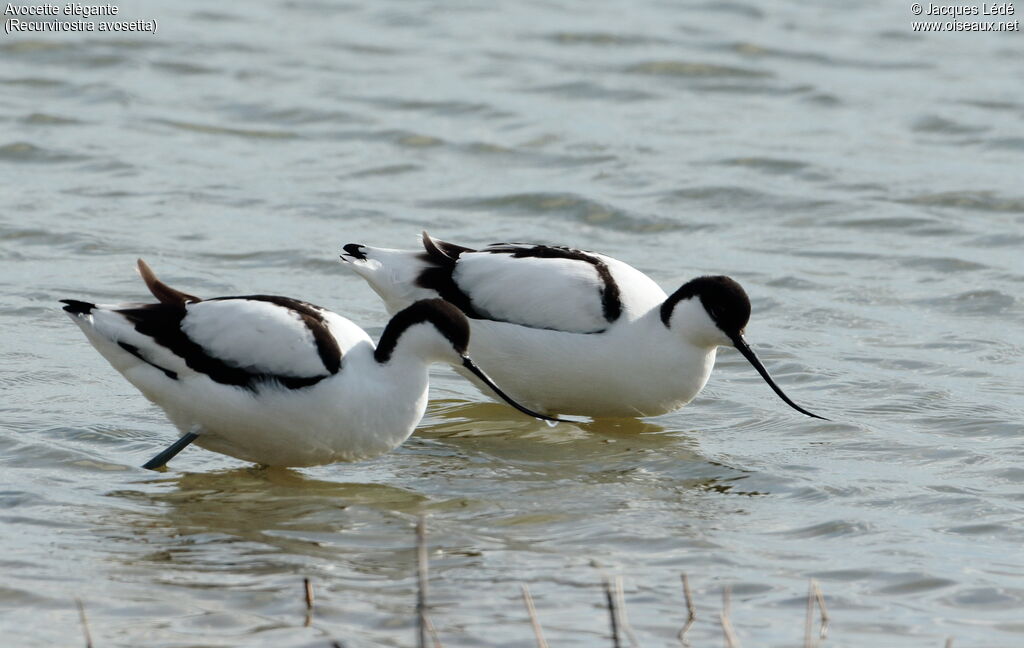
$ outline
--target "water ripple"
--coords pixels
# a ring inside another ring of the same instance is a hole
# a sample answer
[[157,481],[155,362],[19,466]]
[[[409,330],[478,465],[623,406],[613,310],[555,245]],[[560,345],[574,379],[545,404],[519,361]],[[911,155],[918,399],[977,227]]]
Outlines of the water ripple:
[[[515,582],[529,583],[553,646],[609,643],[600,580],[622,572],[640,645],[668,645],[681,625],[678,571],[689,572],[700,609],[733,584],[733,620],[745,645],[791,645],[804,615],[807,576],[819,577],[835,619],[836,645],[994,645],[1021,644],[1024,452],[1021,448],[1024,203],[1018,181],[1024,104],[1015,93],[1019,46],[988,38],[936,39],[871,15],[874,7],[849,4],[839,13],[742,0],[634,4],[627,9],[599,3],[449,3],[430,7],[304,0],[231,6],[184,0],[149,4],[142,18],[160,18],[162,35],[121,38],[13,35],[0,41],[5,209],[0,220],[4,350],[0,357],[0,507],[6,517],[0,547],[0,597],[12,609],[43,610],[25,623],[0,618],[0,633],[10,645],[72,645],[82,639],[73,597],[84,600],[99,645],[315,646],[342,640],[355,646],[398,645],[414,628],[416,516],[428,514],[433,617],[445,646],[495,646],[528,641]],[[290,471],[261,470],[191,447],[162,475],[138,467],[176,434],[166,417],[109,367],[58,308],[60,296],[114,302],[146,295],[130,263],[144,253],[200,294],[222,294],[241,286],[335,305],[379,337],[387,318],[374,291],[338,267],[336,246],[351,239],[382,247],[411,247],[424,227],[459,242],[546,240],[602,251],[637,265],[666,287],[712,270],[738,276],[754,299],[750,338],[781,386],[799,402],[849,424],[814,421],[787,408],[735,350],[722,348],[707,388],[684,409],[658,418],[544,426],[488,400],[444,367],[431,369],[431,402],[420,430],[397,450],[374,461]],[[314,623],[302,628],[301,577],[309,575],[317,591]],[[694,646],[721,642],[721,627],[705,620],[691,629]]]
[[655,232],[676,230],[682,228],[680,224],[663,219],[634,215],[610,205],[573,194],[561,193],[525,193],[476,198],[461,198],[427,201],[422,204],[427,207],[476,211],[480,210],[508,215],[569,218],[594,226],[630,232]]
[[630,89],[611,88],[591,81],[574,81],[545,86],[525,88],[524,92],[548,95],[567,99],[626,102],[652,100],[658,96],[649,92]]
[[20,122],[27,125],[36,126],[57,126],[76,125],[84,123],[80,120],[73,118],[54,115],[38,112],[34,112],[21,118]]
[[675,78],[694,78],[699,79],[714,78],[763,78],[772,76],[770,72],[756,69],[708,63],[673,60],[655,60],[637,63],[626,66],[621,71],[627,74],[644,75]]
[[601,32],[585,32],[564,31],[538,35],[537,38],[559,45],[575,46],[614,47],[633,47],[671,44],[669,40],[642,34],[632,34]]
[[917,303],[930,306],[936,306],[951,313],[966,315],[991,315],[1009,312],[1017,305],[1017,298],[997,290],[986,289],[968,291],[939,297],[918,300]]
[[746,158],[732,158],[721,160],[720,163],[727,166],[734,166],[753,169],[773,174],[790,174],[802,172],[808,168],[809,164],[801,161],[775,158],[748,157]]
[[1002,197],[994,192],[986,191],[953,191],[940,193],[924,194],[895,201],[906,204],[934,207],[954,207],[980,211],[1000,213],[1024,213],[1024,198],[1010,197]]
[[56,164],[88,160],[87,156],[75,153],[59,151],[45,148],[26,142],[21,141],[0,145],[0,162],[17,163],[29,163]]
[[781,212],[798,210],[805,211],[817,210],[830,204],[829,200],[797,198],[779,195],[740,186],[703,186],[664,192],[658,202],[669,204],[680,203],[698,203],[708,208],[718,210],[753,213],[762,212],[767,208]]
[[844,58],[822,53],[791,50],[764,46],[749,42],[737,42],[723,48],[751,58],[777,58],[805,63],[811,63],[832,69],[845,67],[872,70],[919,70],[930,66],[916,62],[903,62],[883,60],[873,61],[861,59]]
[[914,132],[958,135],[973,134],[983,132],[990,129],[985,126],[974,126],[961,123],[935,115],[930,115],[917,120],[913,125]]
[[154,123],[162,124],[177,129],[205,134],[226,135],[238,137],[266,139],[291,139],[300,137],[297,133],[285,130],[271,130],[245,129],[188,122],[170,119],[152,119]]
[[777,532],[779,534],[792,539],[803,539],[820,537],[827,538],[835,538],[847,536],[858,536],[871,533],[872,529],[867,523],[845,520],[833,520],[799,528]]

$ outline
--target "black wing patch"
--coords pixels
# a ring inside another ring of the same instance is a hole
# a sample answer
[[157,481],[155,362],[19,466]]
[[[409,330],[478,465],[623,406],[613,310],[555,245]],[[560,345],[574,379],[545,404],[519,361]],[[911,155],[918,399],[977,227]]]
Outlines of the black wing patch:
[[161,371],[169,378],[176,380],[178,379],[178,373],[165,368],[152,362],[143,356],[138,348],[132,345],[119,340],[118,345],[123,349],[140,360]]
[[[192,340],[182,329],[182,321],[187,313],[184,304],[156,303],[116,311],[131,321],[138,332],[151,338],[157,343],[183,359],[187,366],[197,372],[205,374],[218,383],[235,386],[255,391],[261,383],[276,382],[290,389],[296,389],[311,386],[340,370],[341,352],[336,341],[328,330],[319,309],[308,303],[282,297],[257,295],[242,297],[224,297],[211,300],[245,299],[270,302],[289,309],[298,314],[313,335],[322,362],[329,373],[325,375],[302,377],[252,371],[234,366],[208,353],[203,347]],[[172,378],[178,378],[176,373],[159,366],[142,356],[137,348],[122,344],[122,348],[159,369]]]
[[[418,286],[435,291],[445,300],[459,308],[468,317],[476,319],[491,319],[474,308],[470,297],[454,281],[453,272],[462,253],[472,253],[476,250],[434,239],[424,232],[423,241],[425,252],[419,257],[431,265],[422,271],[416,282]],[[621,316],[623,309],[620,290],[608,267],[600,258],[583,251],[562,246],[526,245],[499,243],[488,246],[479,252],[498,254],[508,254],[516,258],[531,258],[564,259],[584,262],[593,266],[602,284],[600,295],[604,319],[611,324]]]
[[607,265],[599,258],[581,250],[560,246],[554,246],[536,245],[529,247],[505,244],[496,244],[487,247],[484,251],[490,253],[500,253],[509,254],[515,258],[530,258],[563,259],[579,261],[591,264],[597,273],[603,285],[600,291],[602,310],[605,319],[610,323],[615,321],[622,315],[622,306],[620,290]]
[[438,293],[442,299],[454,305],[468,317],[476,319],[488,319],[475,310],[470,299],[455,282],[452,274],[460,255],[465,252],[474,252],[476,250],[433,239],[424,231],[423,236],[424,253],[420,255],[421,259],[431,264],[421,272],[416,281],[418,286]]
[[304,301],[286,297],[267,295],[250,295],[246,296],[213,298],[207,301],[220,301],[238,299],[267,302],[287,309],[298,315],[311,333],[314,339],[320,359],[326,369],[332,374],[337,373],[340,369],[342,353],[336,340],[330,332],[322,314],[324,309]]

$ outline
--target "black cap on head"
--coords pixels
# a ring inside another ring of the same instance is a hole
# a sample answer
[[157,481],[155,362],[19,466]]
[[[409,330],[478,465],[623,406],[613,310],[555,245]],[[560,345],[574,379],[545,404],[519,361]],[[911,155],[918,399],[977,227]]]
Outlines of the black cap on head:
[[660,315],[665,326],[669,326],[673,309],[679,301],[698,296],[704,308],[715,324],[732,342],[734,346],[748,361],[782,400],[796,410],[810,417],[828,420],[801,407],[791,400],[775,382],[743,337],[743,331],[749,320],[751,309],[749,298],[742,287],[734,280],[726,276],[703,276],[687,282],[663,303]]
[[731,336],[741,333],[749,321],[751,309],[749,298],[743,288],[734,280],[726,276],[702,276],[689,281],[681,287],[662,304],[660,313],[663,323],[668,327],[674,308],[678,302],[695,296],[699,298],[703,306],[720,330]]
[[469,342],[470,330],[468,320],[458,308],[441,299],[425,299],[416,302],[394,315],[383,332],[375,351],[375,358],[380,362],[386,362],[393,352],[401,335],[412,325],[428,322],[434,325],[460,355],[465,354]]
[[422,323],[430,323],[447,339],[462,358],[462,365],[510,405],[524,413],[539,419],[557,422],[561,419],[534,411],[520,404],[509,396],[466,355],[470,333],[470,326],[467,318],[458,308],[441,299],[424,299],[416,302],[394,315],[383,332],[375,352],[375,359],[383,364],[389,360],[401,336],[409,327]]

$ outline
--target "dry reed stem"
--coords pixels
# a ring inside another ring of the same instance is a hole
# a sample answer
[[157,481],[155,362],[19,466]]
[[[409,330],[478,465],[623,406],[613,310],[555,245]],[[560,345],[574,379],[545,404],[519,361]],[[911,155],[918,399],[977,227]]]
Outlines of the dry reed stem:
[[419,648],[426,648],[427,635],[430,637],[433,648],[443,648],[436,630],[427,613],[428,559],[426,540],[426,521],[423,515],[418,517],[416,529],[417,545],[418,580],[417,609],[419,632]]
[[723,612],[719,614],[720,622],[722,628],[726,646],[728,648],[739,648],[739,644],[728,616]]
[[681,578],[688,616],[684,625],[677,635],[678,640],[683,648],[690,648],[690,644],[686,638],[686,635],[696,621],[696,610],[693,601],[687,573],[682,573]]
[[307,577],[303,579],[304,589],[304,596],[306,608],[305,620],[304,624],[307,628],[311,625],[313,616],[313,606],[314,598],[312,585],[310,579]]
[[720,614],[720,622],[723,632],[727,648],[739,648],[739,643],[732,626],[730,618],[731,598],[731,589],[728,585],[723,588],[723,608]]
[[613,644],[614,648],[621,648],[619,633],[618,614],[610,580],[606,578],[604,582],[604,586],[609,614]]
[[806,604],[806,608],[804,632],[804,648],[814,648],[815,643],[812,636],[812,631],[814,611],[815,602],[813,584],[813,578],[809,583]]
[[433,648],[443,648],[441,643],[437,632],[430,619],[428,615],[424,615],[425,624],[433,645]]
[[522,595],[531,623],[537,643],[538,648],[549,648],[543,633],[536,611],[532,597],[526,584],[521,584]]
[[[812,578],[809,583],[805,622],[804,648],[815,648],[827,637],[830,620],[822,591],[817,581]],[[817,605],[820,612],[820,625],[817,638],[813,634],[814,605]]]
[[631,648],[639,648],[639,643],[629,621],[624,596],[623,576],[615,576],[615,589],[617,609],[619,613],[620,626],[629,641]]
[[425,519],[422,515],[418,517],[416,528],[418,575],[418,587],[416,608],[418,621],[418,648],[427,648],[427,627],[429,623],[426,612],[428,569],[428,562],[426,544],[426,532]]
[[75,601],[78,609],[83,632],[84,635],[86,648],[93,648],[94,644],[93,644],[86,614],[82,601],[77,597]]
[[820,621],[819,640],[824,641],[827,637],[830,621],[823,593],[817,581],[813,579],[811,581],[815,596],[820,612]]

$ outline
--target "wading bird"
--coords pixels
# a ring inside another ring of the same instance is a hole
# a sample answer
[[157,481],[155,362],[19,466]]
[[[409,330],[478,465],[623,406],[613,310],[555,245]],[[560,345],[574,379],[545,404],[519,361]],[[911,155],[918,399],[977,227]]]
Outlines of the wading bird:
[[440,299],[416,300],[394,314],[375,347],[366,332],[342,316],[306,302],[286,297],[258,295],[201,299],[165,285],[140,258],[137,268],[157,303],[104,306],[77,300],[63,300],[64,308],[94,346],[130,383],[163,409],[183,436],[143,466],[151,469],[163,466],[190,443],[247,461],[273,466],[305,466],[365,459],[390,451],[408,438],[424,414],[427,401],[429,363],[442,361],[459,367],[518,410],[538,418],[555,420],[514,403],[466,354],[470,333],[466,317],[456,308]]
[[[774,381],[742,335],[751,313],[750,301],[740,284],[727,276],[703,276],[688,281],[670,296],[641,271],[611,257],[567,247],[523,244],[493,244],[478,250],[433,239],[424,231],[421,250],[396,250],[347,243],[342,256],[345,266],[364,278],[383,300],[390,314],[421,298],[442,298],[471,318],[471,354],[517,401],[541,412],[606,417],[656,416],[682,407],[700,392],[711,374],[718,346],[734,346],[787,404],[807,416],[824,419],[795,404]],[[461,371],[487,393],[493,394],[484,383]]]

